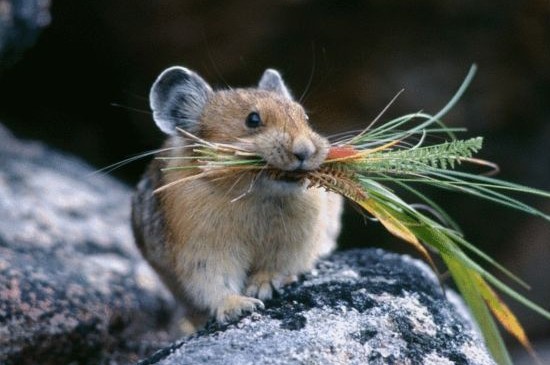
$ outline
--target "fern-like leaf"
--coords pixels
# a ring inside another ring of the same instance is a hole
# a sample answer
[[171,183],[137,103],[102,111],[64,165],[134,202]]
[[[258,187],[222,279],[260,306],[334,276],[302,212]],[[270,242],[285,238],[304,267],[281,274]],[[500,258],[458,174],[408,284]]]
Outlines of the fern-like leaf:
[[462,161],[472,157],[472,155],[481,149],[483,140],[482,137],[478,137],[466,140],[455,140],[436,145],[407,149],[384,151],[369,154],[360,165],[357,165],[357,169],[363,173],[380,173],[396,175],[418,174],[428,168],[445,170],[449,168],[453,168]]

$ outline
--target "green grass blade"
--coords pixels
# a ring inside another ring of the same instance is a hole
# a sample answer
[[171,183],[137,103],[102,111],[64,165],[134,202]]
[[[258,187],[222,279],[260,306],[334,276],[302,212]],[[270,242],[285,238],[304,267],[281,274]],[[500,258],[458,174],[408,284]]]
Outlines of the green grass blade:
[[460,99],[470,84],[477,70],[477,66],[475,64],[470,67],[470,69],[468,73],[461,85],[446,105],[437,113],[433,115],[422,113],[409,114],[405,116],[395,119],[386,123],[379,127],[373,129],[356,140],[352,139],[351,144],[358,145],[367,140],[377,140],[378,142],[381,140],[392,140],[387,138],[387,132],[395,133],[395,129],[417,118],[423,118],[425,121],[414,127],[404,131],[399,135],[394,136],[396,140],[403,138],[412,133],[415,133],[423,130],[435,123],[441,126],[444,132],[452,139],[456,139],[452,129],[447,128],[445,124],[440,119],[449,112]]
[[459,88],[448,103],[435,115],[434,115],[433,119],[440,119],[452,109],[460,99],[466,90],[469,86],[474,77],[477,70],[477,64],[472,64],[464,80]]
[[479,292],[477,287],[472,285],[475,281],[471,276],[469,269],[465,267],[451,256],[445,255],[441,255],[450,271],[452,277],[463,298],[467,304],[479,327],[489,350],[498,364],[505,365],[512,365],[511,359],[498,328],[485,302]]
[[489,256],[487,254],[470,243],[461,236],[450,230],[445,230],[447,235],[455,242],[461,246],[472,252],[488,263],[493,266],[521,286],[526,289],[530,289],[529,285],[516,275],[507,269],[501,264]]
[[550,198],[550,192],[539,189],[529,187],[519,184],[513,183],[499,179],[481,175],[477,175],[469,173],[458,171],[452,171],[448,170],[445,172],[449,175],[457,178],[467,182],[476,182],[480,186],[485,186],[480,183],[485,183],[488,188],[492,188],[501,190],[505,190],[528,194],[535,195],[546,198]]
[[[464,296],[481,328],[491,350],[495,357],[506,363],[507,356],[496,327],[484,318],[488,313],[486,305],[480,293],[484,293],[492,300],[496,300],[500,302],[488,288],[484,286],[471,288],[476,281],[467,279],[469,275],[477,274],[514,299],[548,319],[550,319],[550,312],[532,302],[486,271],[462,251],[457,244],[463,244],[470,248],[474,247],[454,232],[441,226],[417,211],[405,203],[394,194],[378,183],[364,179],[360,181],[367,191],[370,199],[374,199],[385,208],[385,211],[401,222],[417,237],[425,244],[440,253],[444,259],[456,281],[463,280],[462,284],[457,283],[461,292]],[[517,279],[513,274],[506,270],[476,248],[472,250],[493,263],[511,277]],[[518,330],[512,333],[520,339],[523,334],[523,330],[519,324],[514,327]],[[464,285],[471,281],[470,287]],[[449,265],[454,265],[452,270]]]
[[411,186],[402,182],[398,180],[393,179],[392,181],[406,190],[410,192],[427,204],[437,212],[443,219],[445,223],[449,225],[452,229],[461,234],[463,234],[457,222],[453,220],[451,216],[439,205],[434,201],[427,196]]
[[[453,190],[467,193],[478,197],[487,200],[533,215],[538,216],[550,222],[550,215],[547,214],[520,201],[511,197],[479,185],[474,182],[466,182],[459,178],[454,177],[456,171],[443,171],[435,172],[435,169],[430,175],[442,178],[439,182],[435,179],[436,183],[431,182],[432,185],[437,186],[440,182],[442,186],[446,186]],[[520,192],[534,194],[533,190],[538,191],[538,190],[525,188]],[[547,194],[546,192],[539,191],[542,193]],[[458,176],[464,176],[464,173]]]

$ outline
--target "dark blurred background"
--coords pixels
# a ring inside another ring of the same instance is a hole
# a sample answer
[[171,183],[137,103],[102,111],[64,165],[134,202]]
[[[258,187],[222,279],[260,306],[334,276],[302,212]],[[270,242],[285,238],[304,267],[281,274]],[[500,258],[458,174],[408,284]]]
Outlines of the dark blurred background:
[[[316,128],[326,134],[365,127],[400,89],[406,89],[382,120],[417,111],[435,112],[449,100],[473,62],[478,64],[479,72],[463,99],[445,119],[450,125],[468,127],[467,137],[481,135],[487,139],[481,157],[498,162],[502,170],[499,177],[550,191],[550,3],[546,0],[507,1],[471,0],[460,1],[428,0],[411,2],[390,0],[199,1],[45,0],[0,1],[0,30],[7,41],[9,25],[21,31],[0,47],[4,57],[0,69],[0,120],[21,138],[42,140],[61,150],[75,154],[98,168],[159,146],[163,138],[150,118],[147,98],[149,86],[165,67],[182,64],[200,73],[212,86],[253,86],[267,66],[279,69],[296,96],[305,95],[303,102]],[[434,191],[429,194],[441,203],[462,226],[468,238],[512,269],[534,286],[528,296],[549,309],[550,305],[550,226],[547,222],[467,197]],[[341,247],[380,246],[399,251],[405,247],[373,222],[364,223],[363,218],[348,208]],[[509,301],[536,342],[550,336],[550,322]],[[148,159],[119,168],[112,174],[131,184],[136,183]],[[550,206],[548,201],[526,200],[548,213]],[[22,15],[34,14],[35,26],[17,17],[18,8]]]

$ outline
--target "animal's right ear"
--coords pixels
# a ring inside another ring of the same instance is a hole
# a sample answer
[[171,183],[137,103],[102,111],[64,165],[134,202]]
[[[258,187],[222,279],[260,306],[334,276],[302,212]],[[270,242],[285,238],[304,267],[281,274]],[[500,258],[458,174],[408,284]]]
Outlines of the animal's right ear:
[[292,96],[289,90],[286,86],[279,72],[273,69],[266,69],[262,76],[258,85],[259,89],[273,92],[277,93],[286,98],[292,100]]
[[196,73],[186,68],[176,66],[167,69],[157,78],[152,87],[150,93],[150,105],[153,112],[153,117],[158,127],[165,133],[171,135],[177,134],[177,127],[193,133],[198,131],[198,120],[202,112],[204,106],[212,93],[211,87]]

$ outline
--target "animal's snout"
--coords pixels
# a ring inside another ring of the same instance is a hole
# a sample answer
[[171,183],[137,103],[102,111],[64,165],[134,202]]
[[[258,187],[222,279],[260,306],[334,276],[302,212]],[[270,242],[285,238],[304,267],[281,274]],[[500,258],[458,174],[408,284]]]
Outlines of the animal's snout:
[[269,139],[258,140],[261,142],[266,141],[265,145],[261,145],[257,146],[257,150],[262,151],[262,156],[270,166],[283,171],[310,171],[318,168],[325,159],[328,142],[314,133],[303,134],[293,138],[287,134],[275,134]]
[[294,140],[292,147],[292,152],[296,159],[301,163],[307,160],[313,155],[314,155],[316,151],[316,147],[310,139],[306,138],[298,138]]
[[296,158],[301,162],[305,161],[307,159],[312,155],[311,151],[307,150],[301,150],[297,152],[295,152],[293,153]]

